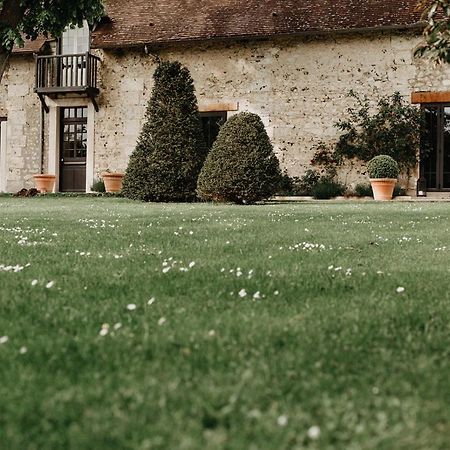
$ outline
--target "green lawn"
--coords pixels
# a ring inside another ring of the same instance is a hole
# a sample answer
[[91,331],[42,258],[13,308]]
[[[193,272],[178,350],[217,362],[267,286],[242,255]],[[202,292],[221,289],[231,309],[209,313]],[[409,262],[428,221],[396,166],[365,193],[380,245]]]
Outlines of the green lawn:
[[315,203],[245,207],[196,204],[154,205],[109,198],[40,198],[28,199],[0,198],[0,447],[5,450],[50,449],[226,449],[433,450],[450,448],[450,205],[417,203]]

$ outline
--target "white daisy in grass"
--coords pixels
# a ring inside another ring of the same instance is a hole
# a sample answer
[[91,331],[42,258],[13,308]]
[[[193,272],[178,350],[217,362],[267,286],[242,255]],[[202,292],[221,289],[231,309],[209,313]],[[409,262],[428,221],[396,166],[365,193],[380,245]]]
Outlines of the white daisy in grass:
[[247,294],[246,290],[243,288],[239,291],[238,295],[242,298],[246,296]]
[[189,268],[193,268],[195,265],[196,264],[195,261],[191,261],[189,264]]
[[397,286],[396,292],[399,293],[403,293],[405,290],[405,288],[401,286],[399,286],[398,288]]
[[132,311],[134,311],[137,307],[137,305],[133,303],[131,303],[126,306],[127,310]]
[[319,438],[321,432],[320,427],[316,426],[312,426],[308,429],[307,434],[307,435],[311,440],[315,440]]
[[0,339],[0,345],[7,343],[9,341],[9,337],[7,336],[1,336]]
[[261,295],[259,291],[258,291],[254,293],[253,298],[256,299],[260,299],[261,297]]
[[171,269],[171,267],[169,266],[167,266],[163,268],[162,271],[164,273],[168,273]]
[[28,350],[26,346],[22,346],[19,350],[19,353],[22,354],[23,354],[27,353]]
[[99,330],[99,335],[103,337],[107,335],[109,332],[109,324],[105,323],[101,326],[100,332]]
[[46,288],[49,289],[53,287],[55,283],[54,281],[51,281],[46,284]]
[[166,323],[166,319],[165,317],[161,317],[158,321],[158,325],[161,326],[165,324]]
[[149,306],[153,304],[155,301],[156,300],[155,297],[151,297],[148,301],[147,303]]
[[288,417],[285,415],[280,415],[277,419],[277,424],[281,427],[283,427],[287,425],[288,423]]
[[38,280],[37,279],[33,279],[35,280],[32,280],[31,284],[32,286],[36,286],[38,284]]

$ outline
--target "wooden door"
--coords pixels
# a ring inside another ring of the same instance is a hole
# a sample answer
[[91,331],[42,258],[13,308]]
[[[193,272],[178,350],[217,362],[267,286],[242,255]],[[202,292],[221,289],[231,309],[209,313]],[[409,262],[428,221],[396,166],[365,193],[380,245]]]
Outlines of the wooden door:
[[87,147],[87,107],[76,107],[74,108],[62,108],[61,115],[60,175],[60,191],[65,192],[85,192],[86,188],[86,169]]

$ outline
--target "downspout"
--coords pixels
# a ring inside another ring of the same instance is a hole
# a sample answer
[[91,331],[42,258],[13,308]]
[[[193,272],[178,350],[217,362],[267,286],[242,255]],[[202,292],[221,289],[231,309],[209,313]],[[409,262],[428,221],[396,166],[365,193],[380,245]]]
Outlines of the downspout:
[[40,121],[40,125],[39,129],[40,135],[40,169],[39,173],[42,174],[44,173],[44,163],[45,141],[45,129],[44,125],[45,119],[45,112],[44,107],[41,102]]

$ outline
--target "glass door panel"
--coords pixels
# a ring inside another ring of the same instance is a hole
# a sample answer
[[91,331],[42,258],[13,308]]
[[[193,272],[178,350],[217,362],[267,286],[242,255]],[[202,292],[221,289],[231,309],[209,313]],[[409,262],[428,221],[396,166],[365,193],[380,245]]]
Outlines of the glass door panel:
[[443,107],[442,126],[442,140],[443,138],[442,147],[442,187],[445,189],[450,189],[450,107]]
[[437,132],[438,128],[438,106],[425,106],[423,109],[425,115],[426,127],[422,135],[422,149],[427,152],[427,157],[423,159],[422,166],[423,174],[427,183],[427,189],[438,189],[438,183],[437,171],[438,165],[438,144],[437,140],[438,134]]

